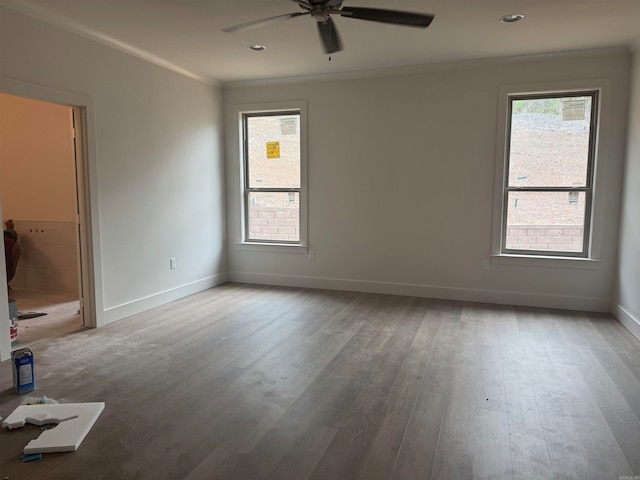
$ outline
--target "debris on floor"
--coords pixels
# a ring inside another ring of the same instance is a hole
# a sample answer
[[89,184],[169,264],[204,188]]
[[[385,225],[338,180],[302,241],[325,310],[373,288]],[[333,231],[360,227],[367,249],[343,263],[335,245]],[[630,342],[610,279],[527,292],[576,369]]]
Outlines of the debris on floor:
[[18,395],[32,391],[36,389],[36,384],[34,372],[34,359],[32,351],[26,348],[15,350],[11,353],[14,389]]
[[24,454],[20,457],[22,462],[29,462],[34,461],[41,460],[42,456],[41,454],[32,454],[30,455]]
[[43,395],[39,397],[25,397],[23,401],[22,400],[21,405],[27,405],[50,404],[57,404],[61,403],[44,395]]
[[[48,429],[44,430],[39,437],[31,441],[24,447],[23,454],[28,455],[42,453],[48,453],[76,451],[105,408],[105,402],[87,403],[43,404],[21,405],[2,422],[3,428],[12,429],[22,427],[27,423],[40,426],[48,425]],[[56,424],[52,428],[50,424]]]
[[28,319],[35,318],[47,315],[47,313],[43,312],[36,312],[30,311],[32,312],[25,312],[27,313],[19,312],[18,313],[18,320],[23,320]]

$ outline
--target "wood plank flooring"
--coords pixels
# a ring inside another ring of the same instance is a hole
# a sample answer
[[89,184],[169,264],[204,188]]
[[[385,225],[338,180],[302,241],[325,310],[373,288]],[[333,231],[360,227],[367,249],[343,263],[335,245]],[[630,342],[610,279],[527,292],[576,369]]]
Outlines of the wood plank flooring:
[[[640,343],[610,315],[478,304],[396,296],[232,284],[226,284],[102,328],[76,332],[34,344],[38,395],[75,402],[105,401],[107,407],[77,452],[44,455],[41,461],[23,464],[19,458],[24,445],[41,432],[36,427],[0,432],[0,479],[187,479],[191,480],[460,479],[612,479],[640,474]],[[0,363],[0,415],[7,416],[23,400],[11,391],[11,362]]]

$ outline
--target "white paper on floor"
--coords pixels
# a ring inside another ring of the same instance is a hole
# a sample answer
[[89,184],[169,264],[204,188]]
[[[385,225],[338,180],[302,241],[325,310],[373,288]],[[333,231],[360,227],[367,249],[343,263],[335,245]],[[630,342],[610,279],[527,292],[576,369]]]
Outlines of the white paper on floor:
[[24,405],[17,407],[2,423],[2,427],[10,429],[22,427],[27,423],[38,425],[57,424],[54,428],[45,431],[36,439],[29,442],[23,450],[24,454],[48,453],[76,451],[90,430],[105,407],[105,403],[101,402],[87,403],[50,404],[36,405]]

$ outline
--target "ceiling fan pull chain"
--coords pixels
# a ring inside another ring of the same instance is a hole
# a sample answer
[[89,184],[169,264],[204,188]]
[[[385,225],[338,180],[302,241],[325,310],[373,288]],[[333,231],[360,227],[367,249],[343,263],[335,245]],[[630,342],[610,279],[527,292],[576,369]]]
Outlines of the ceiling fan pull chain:
[[[330,27],[330,38],[334,37],[333,36],[333,24],[331,21],[329,25]],[[331,61],[331,55],[329,55],[329,61]]]

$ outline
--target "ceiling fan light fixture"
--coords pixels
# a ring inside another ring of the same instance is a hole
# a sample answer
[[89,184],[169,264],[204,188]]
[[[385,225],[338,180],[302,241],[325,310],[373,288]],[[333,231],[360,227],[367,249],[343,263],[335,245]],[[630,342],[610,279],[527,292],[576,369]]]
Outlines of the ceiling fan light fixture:
[[[299,6],[302,11],[287,13],[242,23],[237,25],[223,28],[223,32],[232,33],[273,23],[277,21],[291,19],[301,16],[309,16],[314,19],[317,25],[324,52],[330,54],[343,50],[343,46],[331,16],[336,15],[346,18],[418,28],[427,28],[434,19],[434,15],[400,10],[393,10],[363,7],[342,7],[343,0],[290,0]],[[253,51],[263,51],[266,47],[259,45],[253,45],[248,48]]]
[[266,48],[266,46],[258,44],[253,44],[248,47],[249,50],[256,52],[261,52],[265,50]]
[[518,22],[524,18],[524,15],[520,14],[507,14],[509,15],[505,15],[500,18],[500,22],[505,23],[514,23]]

